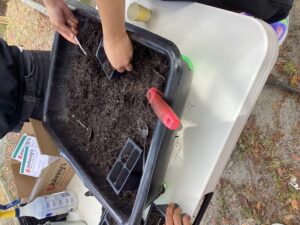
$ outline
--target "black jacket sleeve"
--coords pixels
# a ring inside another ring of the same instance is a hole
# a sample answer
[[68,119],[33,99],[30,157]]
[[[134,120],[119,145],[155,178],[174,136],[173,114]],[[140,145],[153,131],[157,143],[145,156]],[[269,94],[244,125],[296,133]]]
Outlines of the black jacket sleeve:
[[0,139],[8,132],[14,129],[14,128],[18,123],[21,116],[21,111],[23,94],[24,90],[24,64],[22,54],[18,48],[13,46],[8,46],[4,40],[0,38],[0,102]]

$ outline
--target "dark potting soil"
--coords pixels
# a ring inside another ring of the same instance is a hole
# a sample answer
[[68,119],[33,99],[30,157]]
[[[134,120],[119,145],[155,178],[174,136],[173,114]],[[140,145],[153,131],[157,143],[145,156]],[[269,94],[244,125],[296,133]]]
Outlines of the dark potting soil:
[[105,61],[102,66],[103,66],[103,68],[107,75],[111,75],[112,71],[113,73],[113,68],[110,63],[109,61]]
[[107,221],[109,224],[107,225],[117,225],[117,224],[111,216],[107,213],[106,216]]
[[[93,181],[106,196],[112,200],[114,205],[121,209],[124,214],[130,215],[137,191],[123,191],[117,196],[106,180],[106,178],[128,138],[133,139],[140,148],[146,151],[149,149],[157,118],[147,100],[146,93],[149,88],[156,87],[163,92],[169,68],[169,61],[165,56],[147,48],[138,43],[133,42],[134,50],[134,56],[132,60],[133,71],[113,80],[108,80],[95,56],[99,44],[102,37],[101,25],[91,20],[80,24],[80,33],[77,37],[88,55],[84,55],[77,46],[67,44],[65,48],[61,50],[64,59],[58,67],[62,76],[52,82],[57,88],[57,92],[66,92],[64,102],[57,101],[57,112],[55,129],[58,136],[63,140],[65,146],[93,179]],[[147,124],[149,132],[144,149],[144,139],[137,126],[140,119]],[[68,77],[67,80],[59,81],[64,77]],[[69,88],[67,92],[63,87]]]
[[160,212],[155,209],[150,213],[150,214],[146,225],[163,225],[165,224],[165,220],[163,216],[162,216]]

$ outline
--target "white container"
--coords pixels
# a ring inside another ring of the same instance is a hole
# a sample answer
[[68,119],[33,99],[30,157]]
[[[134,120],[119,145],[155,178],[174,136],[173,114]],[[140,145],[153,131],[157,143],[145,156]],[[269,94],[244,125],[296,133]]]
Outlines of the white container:
[[75,192],[69,191],[71,192],[63,192],[55,194],[45,196],[37,197],[35,200],[28,204],[16,210],[20,211],[19,212],[19,216],[29,216],[34,217],[37,219],[43,219],[49,217],[60,215],[71,212],[75,211],[77,208],[78,202],[77,197]]
[[150,20],[151,16],[151,10],[150,10],[139,4],[135,2],[128,7],[127,12],[128,18],[132,21],[148,22]]

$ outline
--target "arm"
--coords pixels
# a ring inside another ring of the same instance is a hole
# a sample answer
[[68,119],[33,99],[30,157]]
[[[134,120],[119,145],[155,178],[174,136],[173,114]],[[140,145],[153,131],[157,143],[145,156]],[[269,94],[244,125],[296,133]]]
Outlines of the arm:
[[75,35],[77,35],[78,31],[78,25],[79,23],[77,19],[73,14],[64,1],[65,0],[43,0],[44,3],[47,9],[50,20],[51,23],[54,29],[58,32],[66,39],[72,43],[77,44],[74,39]]
[[130,62],[132,57],[133,51],[132,45],[125,28],[125,0],[97,0],[97,5],[99,9],[104,37],[104,45],[105,51],[110,62],[112,66],[120,72],[124,72],[125,70],[130,71],[132,70],[132,66]]

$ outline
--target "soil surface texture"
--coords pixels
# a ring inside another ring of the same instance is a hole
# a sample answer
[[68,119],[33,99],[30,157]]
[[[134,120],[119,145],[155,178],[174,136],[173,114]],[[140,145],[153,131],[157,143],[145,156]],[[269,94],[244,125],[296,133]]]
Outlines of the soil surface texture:
[[[137,191],[123,191],[117,196],[106,180],[107,176],[129,137],[143,150],[147,151],[150,145],[157,118],[147,100],[145,92],[152,87],[156,87],[163,92],[169,68],[169,63],[167,57],[145,47],[138,43],[133,42],[134,50],[134,56],[132,60],[133,71],[115,79],[108,80],[95,56],[102,34],[100,24],[94,21],[85,21],[80,24],[80,32],[78,39],[88,54],[84,55],[77,46],[65,42],[59,47],[60,57],[53,81],[53,91],[50,103],[50,111],[54,114],[52,124],[56,124],[54,129],[65,146],[92,178],[96,186],[108,197],[113,200],[114,204],[126,214],[130,214]],[[144,139],[138,125],[140,120],[147,124],[149,132],[144,149]]]
[[149,216],[149,218],[146,225],[163,225],[165,224],[165,220],[163,216],[162,218],[162,215],[157,210],[153,210]]

